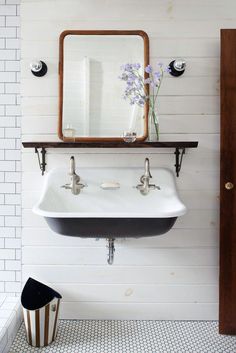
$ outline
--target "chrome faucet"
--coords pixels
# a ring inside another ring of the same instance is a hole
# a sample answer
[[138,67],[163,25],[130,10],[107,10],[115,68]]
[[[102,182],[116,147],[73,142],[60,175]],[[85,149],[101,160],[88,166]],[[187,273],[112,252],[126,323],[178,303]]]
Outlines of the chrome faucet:
[[80,179],[79,175],[76,174],[75,169],[75,160],[73,156],[71,156],[70,161],[70,168],[69,175],[71,179],[71,183],[63,185],[62,188],[69,189],[71,190],[72,194],[77,195],[80,193],[81,189],[85,187],[87,185],[80,183]]
[[150,190],[154,190],[156,189],[160,190],[160,187],[155,185],[156,184],[150,184],[150,180],[152,177],[152,176],[150,172],[150,163],[148,158],[146,158],[145,161],[145,171],[143,175],[141,176],[140,180],[141,184],[139,184],[135,187],[139,190],[142,195],[146,195],[148,194]]

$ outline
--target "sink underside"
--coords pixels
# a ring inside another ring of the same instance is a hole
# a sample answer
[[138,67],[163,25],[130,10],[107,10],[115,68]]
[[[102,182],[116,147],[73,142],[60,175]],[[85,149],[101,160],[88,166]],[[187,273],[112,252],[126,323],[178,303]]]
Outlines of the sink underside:
[[173,226],[177,218],[178,217],[160,218],[90,218],[61,218],[45,217],[46,220],[51,229],[57,233],[64,235],[75,236],[79,237],[104,238],[132,237],[134,238],[160,235],[169,231]]

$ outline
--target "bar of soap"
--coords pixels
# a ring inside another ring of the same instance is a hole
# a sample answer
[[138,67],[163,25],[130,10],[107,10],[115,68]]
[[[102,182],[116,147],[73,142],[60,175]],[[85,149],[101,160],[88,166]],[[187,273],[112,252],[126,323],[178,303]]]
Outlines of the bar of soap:
[[120,183],[115,181],[106,181],[108,182],[103,182],[100,186],[101,188],[106,190],[119,189],[120,187]]

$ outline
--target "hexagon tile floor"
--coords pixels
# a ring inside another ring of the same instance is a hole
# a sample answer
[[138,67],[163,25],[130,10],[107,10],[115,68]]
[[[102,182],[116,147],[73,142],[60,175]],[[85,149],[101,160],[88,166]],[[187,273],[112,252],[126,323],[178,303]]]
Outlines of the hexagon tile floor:
[[218,334],[218,323],[215,321],[113,321],[107,320],[103,321],[99,320],[61,320],[56,341],[47,347],[41,348],[32,348],[26,343],[24,324],[19,330],[9,353],[79,353],[236,353],[236,336],[224,336]]

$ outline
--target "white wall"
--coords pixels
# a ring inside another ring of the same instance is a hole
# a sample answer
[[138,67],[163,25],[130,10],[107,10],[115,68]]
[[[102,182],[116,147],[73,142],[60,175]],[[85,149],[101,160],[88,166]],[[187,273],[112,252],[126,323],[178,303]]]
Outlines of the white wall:
[[10,295],[14,295],[21,291],[21,228],[21,197],[20,193],[21,171],[20,161],[21,157],[20,124],[20,79],[19,75],[20,67],[20,41],[19,24],[20,26],[19,5],[19,0],[1,0],[0,3],[0,292],[5,292]]
[[[117,242],[114,266],[106,265],[106,254],[105,241],[85,240],[60,236],[51,232],[43,219],[32,214],[31,207],[39,197],[43,179],[39,172],[36,155],[33,150],[23,150],[23,279],[32,276],[49,283],[62,293],[64,300],[62,314],[65,318],[178,319],[216,319],[218,315],[218,247],[219,159],[219,78],[220,28],[233,28],[236,24],[236,4],[234,0],[198,0],[149,0],[143,1],[125,0],[101,1],[45,0],[23,0],[21,8],[22,20],[22,78],[23,140],[58,140],[56,132],[58,99],[58,40],[60,32],[66,29],[143,29],[150,35],[150,51],[152,64],[159,60],[168,64],[174,57],[184,57],[187,61],[187,72],[180,78],[169,77],[164,81],[159,100],[161,140],[199,140],[198,150],[189,150],[184,158],[182,170],[177,182],[181,196],[188,208],[188,214],[178,220],[173,230],[164,236],[145,239],[129,239]],[[174,159],[173,151],[149,150],[56,150],[50,149],[47,157],[48,169],[67,164],[72,153],[76,155],[77,166],[142,166],[146,155],[150,158],[152,166],[165,166],[173,169]],[[36,78],[30,73],[29,64],[33,58],[43,59],[48,65],[48,74],[43,78]]]

